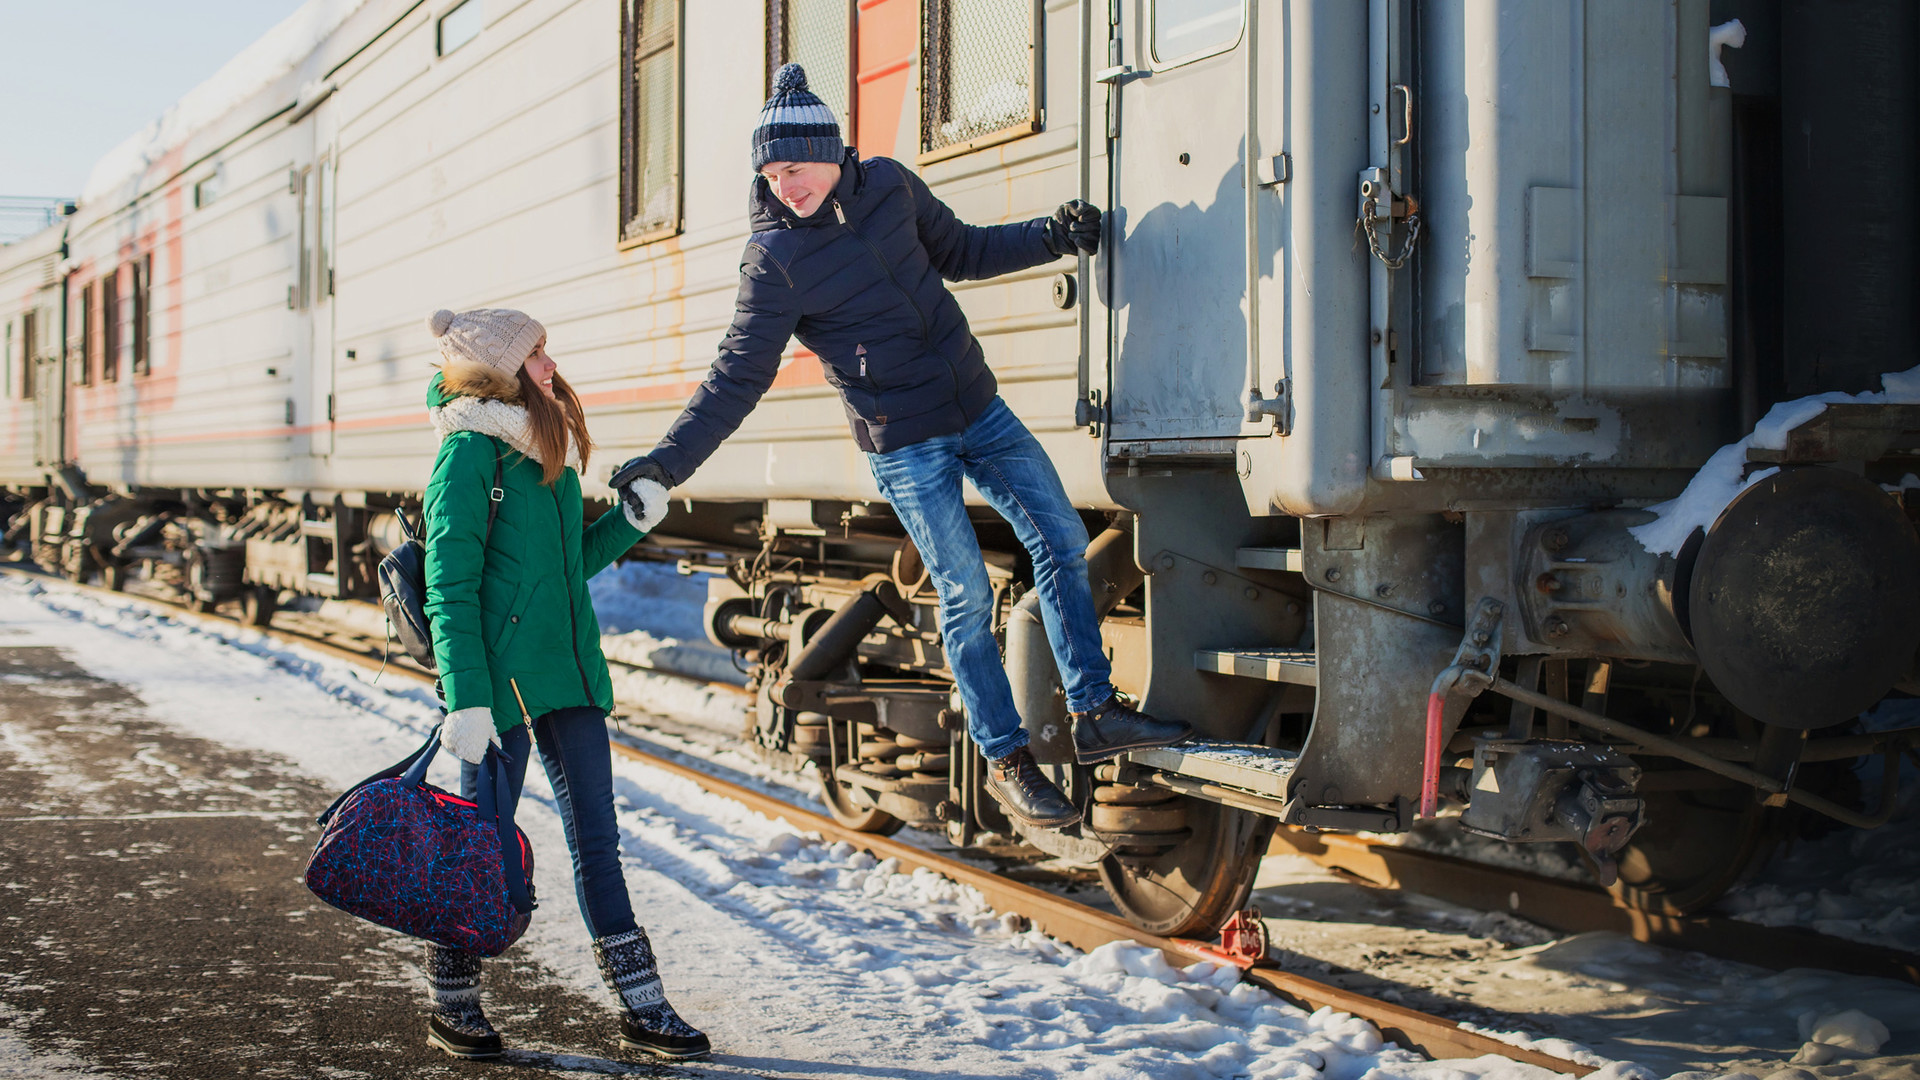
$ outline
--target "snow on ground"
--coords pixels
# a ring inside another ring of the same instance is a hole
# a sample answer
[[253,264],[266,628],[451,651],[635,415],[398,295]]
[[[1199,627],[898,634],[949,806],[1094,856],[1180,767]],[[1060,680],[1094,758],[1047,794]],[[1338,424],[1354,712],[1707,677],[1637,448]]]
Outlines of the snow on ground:
[[[1736,918],[1772,926],[1805,926],[1833,936],[1920,953],[1920,771],[1910,753],[1900,763],[1898,809],[1887,825],[1870,830],[1841,827],[1782,845],[1754,875],[1720,901],[1718,909]],[[1920,698],[1886,702],[1862,719],[1863,731],[1920,726]],[[1861,804],[1871,809],[1880,805],[1882,761],[1876,757],[1860,761],[1854,769],[1861,786]]]
[[681,575],[673,564],[650,561],[634,561],[608,567],[588,581],[589,589],[603,634],[603,648],[608,658],[639,666],[738,685],[744,684],[744,675],[727,650],[713,644],[705,636],[703,609],[707,594],[706,573]]
[[[1657,1075],[1699,1080],[1722,1075],[1773,1078],[1791,1065],[1797,1068],[1834,1055],[1822,1075],[1910,1080],[1920,1062],[1920,988],[1892,981],[1805,969],[1777,972],[1635,941],[1617,933],[1562,935],[1509,915],[1479,911],[1411,893],[1364,887],[1298,855],[1266,858],[1251,900],[1264,911],[1278,961],[1288,970],[1455,1020],[1499,1039],[1589,1064],[1631,1059]],[[1849,1052],[1839,1044],[1871,1028],[1858,1018],[1839,1019],[1854,1010],[1888,1030],[1872,1051]],[[1776,1080],[1810,1080],[1791,1072]]]
[[[714,1035],[719,1057],[693,1070],[717,1074],[945,1076],[1113,1077],[1392,1078],[1541,1077],[1543,1072],[1495,1057],[1435,1064],[1385,1044],[1371,1024],[1336,1013],[1306,1014],[1208,964],[1174,970],[1152,949],[1121,942],[1084,955],[1033,932],[1017,932],[972,891],[925,871],[905,875],[846,844],[829,844],[640,763],[615,761],[617,808],[629,884],[643,923],[651,926],[675,1004]],[[430,690],[390,676],[379,686],[359,667],[285,645],[246,629],[186,624],[138,605],[8,576],[0,582],[0,619],[139,695],[156,718],[201,737],[284,757],[311,774],[342,787],[402,757],[425,737],[439,715]],[[538,851],[538,889],[548,898],[521,948],[583,992],[601,993],[585,933],[567,900],[572,890],[551,789],[533,769],[518,818]],[[453,774],[444,757],[435,763],[434,782],[450,787]]]

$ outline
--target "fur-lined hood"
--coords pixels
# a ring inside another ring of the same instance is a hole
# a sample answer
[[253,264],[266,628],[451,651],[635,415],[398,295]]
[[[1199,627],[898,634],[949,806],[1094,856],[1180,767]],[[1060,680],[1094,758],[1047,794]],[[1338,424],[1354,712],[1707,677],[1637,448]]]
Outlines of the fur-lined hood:
[[[541,465],[545,465],[530,436],[528,415],[523,403],[518,380],[488,365],[469,361],[445,361],[429,385],[428,417],[441,440],[457,431],[472,431],[502,439],[517,451]],[[577,446],[570,439],[566,464],[577,472],[582,469]]]

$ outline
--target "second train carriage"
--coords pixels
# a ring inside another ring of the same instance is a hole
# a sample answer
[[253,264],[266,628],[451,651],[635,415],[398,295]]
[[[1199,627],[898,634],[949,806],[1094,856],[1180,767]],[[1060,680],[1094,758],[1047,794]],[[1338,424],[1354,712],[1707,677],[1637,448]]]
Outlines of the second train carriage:
[[[980,224],[1034,217],[1080,195],[1111,209],[1099,257],[955,288],[1011,405],[1036,430],[1097,537],[1088,556],[1119,686],[1207,741],[1097,767],[1073,766],[1056,675],[1011,532],[984,510],[975,519],[999,595],[1006,661],[1039,758],[1090,812],[1064,834],[1021,829],[984,796],[920,567],[846,432],[817,360],[795,349],[772,393],[689,484],[649,549],[710,573],[709,633],[751,663],[757,744],[812,761],[834,814],[885,832],[909,821],[960,841],[1016,835],[1043,852],[1098,869],[1121,911],[1156,933],[1199,933],[1241,904],[1274,820],[1327,829],[1404,830],[1443,797],[1483,835],[1574,844],[1635,904],[1690,911],[1715,897],[1768,841],[1786,804],[1872,825],[1829,761],[1896,752],[1913,733],[1855,733],[1845,726],[1889,694],[1920,692],[1920,545],[1911,490],[1920,390],[1897,376],[1881,391],[1799,413],[1716,460],[1659,533],[1648,507],[1671,497],[1773,404],[1818,391],[1879,391],[1877,375],[1914,367],[1912,208],[1897,191],[1918,101],[1903,53],[1920,42],[1914,9],[1862,2],[1850,19],[1785,0],[367,0],[276,80],[131,168],[105,164],[64,224],[0,252],[0,314],[8,327],[2,481],[26,503],[9,534],[73,575],[119,580],[133,566],[173,582],[196,604],[239,599],[262,620],[284,592],[367,596],[394,510],[416,497],[433,440],[420,401],[432,354],[420,318],[438,306],[510,305],[538,313],[603,442],[589,490],[677,414],[729,316],[743,233],[747,138],[771,70],[786,59],[806,64],[861,153],[915,165],[962,218]],[[1690,522],[1714,480],[1780,469]]]

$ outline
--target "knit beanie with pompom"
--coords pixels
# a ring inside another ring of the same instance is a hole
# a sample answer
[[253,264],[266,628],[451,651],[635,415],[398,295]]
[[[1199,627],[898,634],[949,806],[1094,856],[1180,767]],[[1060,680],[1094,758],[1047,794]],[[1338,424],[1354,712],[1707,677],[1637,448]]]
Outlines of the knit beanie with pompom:
[[441,356],[448,362],[467,362],[483,364],[513,379],[537,347],[545,341],[547,333],[543,325],[523,312],[509,309],[477,309],[458,313],[442,308],[428,317],[428,327],[436,339]]
[[752,164],[756,172],[770,162],[819,162],[838,163],[845,157],[845,147],[837,119],[831,109],[809,90],[805,72],[799,63],[787,63],[775,74],[773,94],[764,105],[752,138]]

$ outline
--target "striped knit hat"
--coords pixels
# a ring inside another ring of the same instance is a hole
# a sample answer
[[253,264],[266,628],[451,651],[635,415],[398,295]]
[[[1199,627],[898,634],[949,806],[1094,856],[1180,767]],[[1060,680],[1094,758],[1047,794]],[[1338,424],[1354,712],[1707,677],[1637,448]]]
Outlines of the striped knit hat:
[[846,154],[838,121],[830,108],[808,89],[806,75],[799,63],[787,63],[775,75],[773,96],[765,103],[753,136],[752,166],[756,172],[770,162],[840,162]]

